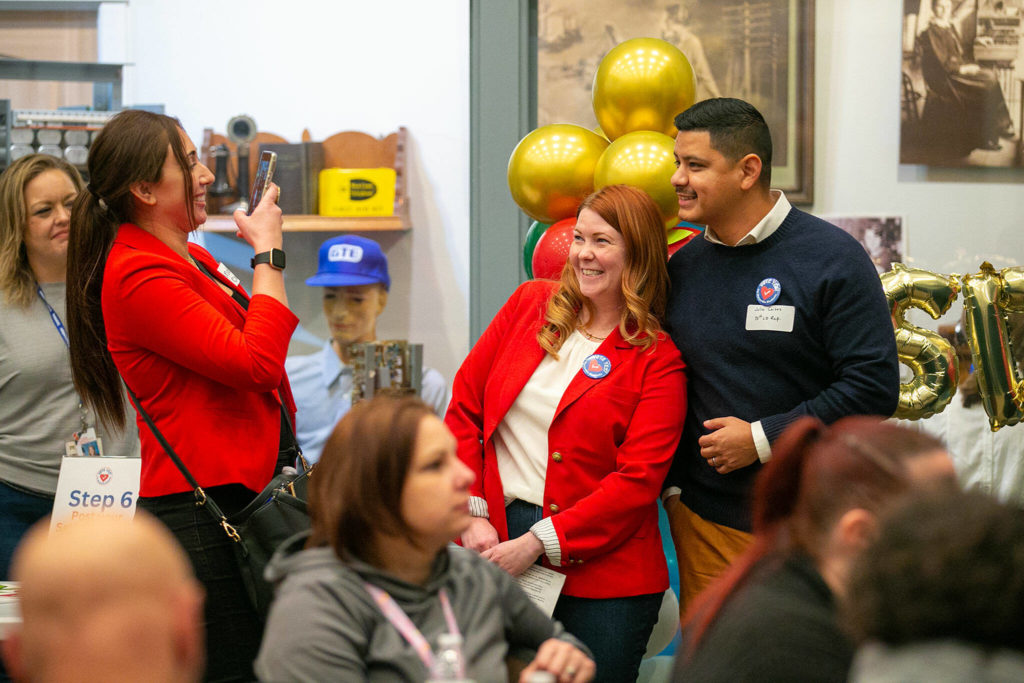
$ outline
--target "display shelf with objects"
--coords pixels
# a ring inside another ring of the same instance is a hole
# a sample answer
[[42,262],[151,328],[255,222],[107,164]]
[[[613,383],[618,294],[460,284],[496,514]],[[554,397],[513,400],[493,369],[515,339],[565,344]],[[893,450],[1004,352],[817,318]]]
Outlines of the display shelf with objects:
[[[347,131],[332,135],[319,144],[311,142],[308,131],[304,132],[300,144],[288,144],[280,136],[260,131],[249,144],[250,167],[262,148],[269,148],[279,153],[275,178],[282,191],[282,205],[285,209],[284,230],[290,232],[343,232],[404,231],[410,229],[408,200],[406,188],[406,151],[407,129],[401,126],[397,131],[379,138],[361,132]],[[315,191],[308,187],[309,183],[317,185],[319,169],[362,169],[367,170],[394,169],[395,184],[393,208],[389,215],[320,215],[313,213],[288,213],[285,202],[304,194],[302,206],[315,209],[318,204]],[[236,145],[223,135],[207,130],[204,135],[202,150],[204,162],[215,171],[215,148],[220,145],[227,146],[230,161],[227,167],[227,182],[236,186],[232,191],[237,193],[237,175]],[[231,215],[211,213],[201,229],[214,232],[235,232],[237,228]],[[309,155],[306,146],[322,147],[322,163],[319,149],[316,155]],[[315,156],[316,168],[308,168],[308,156]],[[293,160],[286,157],[287,151],[294,151],[297,157]],[[294,193],[289,199],[284,196]]]
[[46,153],[65,158],[84,172],[88,145],[106,120],[122,108],[122,84],[124,64],[35,60],[7,58],[0,58],[0,80],[17,80],[75,82],[91,82],[93,86],[92,104],[55,110],[27,109],[14,109],[11,99],[0,99],[0,171],[19,157],[31,153]]

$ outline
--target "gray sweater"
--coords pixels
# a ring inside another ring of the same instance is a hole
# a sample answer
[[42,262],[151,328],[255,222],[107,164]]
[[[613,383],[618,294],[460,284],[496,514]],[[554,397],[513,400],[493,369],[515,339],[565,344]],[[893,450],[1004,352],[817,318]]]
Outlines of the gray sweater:
[[[36,295],[27,309],[8,305],[0,290],[0,480],[27,489],[52,496],[56,490],[58,475],[66,441],[81,428],[79,400],[72,383],[68,352],[45,306]],[[134,410],[128,406],[128,425],[122,435],[111,434],[98,423],[90,410],[87,416],[88,424],[94,426],[102,441],[105,455],[139,457],[138,437]],[[52,283],[41,285],[47,300],[61,318],[65,317],[65,283]]]
[[409,584],[359,560],[342,563],[330,548],[302,549],[304,535],[286,543],[276,554],[267,569],[268,578],[278,583],[255,668],[260,681],[422,681],[428,677],[423,663],[394,626],[384,616],[363,585],[365,580],[390,594],[434,648],[439,634],[447,630],[437,590],[445,587],[463,638],[469,678],[480,683],[507,681],[505,659],[510,653],[529,662],[538,646],[549,637],[561,638],[588,652],[582,644],[537,608],[507,573],[473,553],[453,545],[438,555],[426,586]]

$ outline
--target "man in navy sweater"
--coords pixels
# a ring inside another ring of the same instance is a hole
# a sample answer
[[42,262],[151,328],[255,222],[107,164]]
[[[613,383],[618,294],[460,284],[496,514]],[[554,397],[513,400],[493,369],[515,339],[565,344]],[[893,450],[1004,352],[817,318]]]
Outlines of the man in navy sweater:
[[749,545],[751,527],[749,497],[758,470],[771,456],[771,445],[787,425],[803,414],[816,416],[827,424],[849,414],[892,415],[898,403],[899,377],[895,337],[881,283],[869,256],[857,241],[833,225],[792,207],[782,192],[770,189],[772,146],[770,132],[761,114],[749,103],[728,97],[701,101],[676,117],[675,155],[678,168],[671,179],[678,195],[680,219],[708,226],[703,236],[688,243],[668,261],[672,288],[667,314],[668,328],[687,365],[689,408],[684,431],[663,494],[678,557],[681,587],[680,604],[684,612],[691,599]]

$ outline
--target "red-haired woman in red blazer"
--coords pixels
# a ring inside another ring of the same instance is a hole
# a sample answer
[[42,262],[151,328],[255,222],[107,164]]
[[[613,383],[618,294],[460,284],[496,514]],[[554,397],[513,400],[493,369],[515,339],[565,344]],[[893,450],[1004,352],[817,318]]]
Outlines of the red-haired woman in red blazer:
[[[195,146],[173,118],[130,109],[110,119],[91,146],[88,162],[90,184],[73,205],[68,270],[68,313],[73,377],[81,395],[108,425],[124,423],[120,375],[198,482],[229,516],[249,503],[274,475],[285,414],[293,420],[294,408],[284,370],[288,342],[298,320],[287,306],[281,269],[282,221],[274,187],[250,216],[235,212],[240,234],[255,250],[252,299],[248,299],[233,275],[202,248],[187,242],[188,233],[206,221],[205,195],[214,175],[198,161]],[[247,599],[229,539],[208,510],[197,506],[191,487],[144,423],[140,422],[142,473],[139,504],[169,526],[187,551],[206,590],[207,680],[252,680],[252,662],[259,648],[261,622]]]
[[580,207],[569,258],[559,282],[533,281],[520,286],[484,332],[457,373],[446,422],[458,440],[459,455],[477,474],[470,505],[475,521],[462,536],[463,543],[517,576],[541,557],[543,565],[565,574],[566,580],[553,616],[594,651],[598,681],[634,681],[669,580],[657,522],[657,498],[682,430],[685,411],[685,371],[677,349],[660,328],[668,287],[665,232],[655,204],[645,193],[627,186],[610,186],[588,197]]

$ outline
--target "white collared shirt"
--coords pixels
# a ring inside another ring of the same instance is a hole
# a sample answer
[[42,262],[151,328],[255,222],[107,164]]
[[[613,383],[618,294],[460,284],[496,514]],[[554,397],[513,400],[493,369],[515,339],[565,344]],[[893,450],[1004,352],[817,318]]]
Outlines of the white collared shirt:
[[[771,236],[781,225],[791,210],[791,204],[781,190],[771,190],[769,194],[776,199],[773,208],[742,238],[734,246],[744,246],[759,243]],[[704,238],[711,243],[727,246],[714,234],[713,227],[709,225],[704,232]]]

